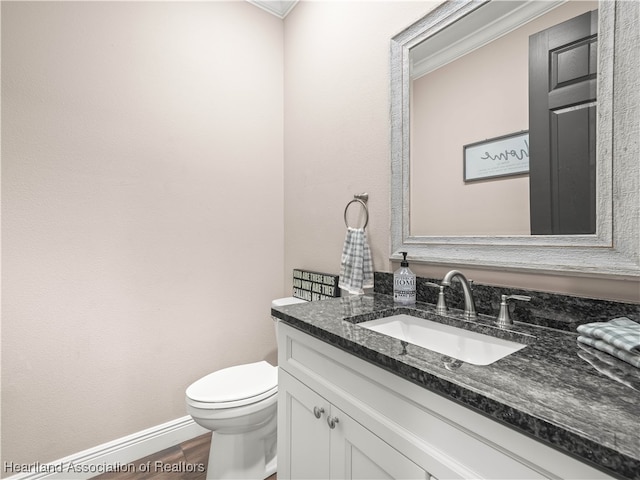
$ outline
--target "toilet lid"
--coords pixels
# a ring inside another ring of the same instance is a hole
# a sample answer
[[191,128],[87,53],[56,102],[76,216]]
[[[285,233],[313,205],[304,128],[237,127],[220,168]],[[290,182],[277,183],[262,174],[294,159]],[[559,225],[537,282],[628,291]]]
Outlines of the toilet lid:
[[247,399],[258,400],[254,398],[277,390],[277,368],[264,361],[241,365],[226,368],[212,373],[195,382],[186,389],[186,396],[197,402],[210,403],[236,402]]

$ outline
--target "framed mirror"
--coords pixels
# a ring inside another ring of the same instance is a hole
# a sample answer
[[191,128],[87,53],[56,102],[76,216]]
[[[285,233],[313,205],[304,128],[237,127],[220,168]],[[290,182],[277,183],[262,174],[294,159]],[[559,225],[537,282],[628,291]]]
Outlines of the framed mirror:
[[[436,191],[433,182],[445,183],[440,168],[418,172],[412,150],[420,151],[416,145],[432,132],[422,125],[418,132],[412,130],[418,114],[412,110],[415,70],[419,68],[435,71],[528,23],[564,3],[527,1],[511,2],[466,0],[444,3],[391,40],[391,211],[392,259],[401,259],[400,251],[407,251],[414,262],[461,265],[518,271],[552,272],[565,274],[637,279],[640,274],[640,151],[638,145],[640,109],[639,62],[636,53],[640,47],[640,7],[633,2],[601,2],[597,5],[597,67],[597,104],[595,154],[595,233],[564,235],[532,235],[528,232],[506,233],[496,228],[485,231],[429,231],[429,222],[424,223],[425,207],[438,210],[443,204],[458,203],[473,214],[479,203],[468,199],[453,188]],[[463,169],[463,145],[454,145],[455,159],[436,154],[438,162],[457,162],[458,168]],[[461,212],[443,215],[456,227],[469,223]],[[488,210],[489,217],[499,218],[504,213],[499,203]],[[461,103],[462,94],[470,94],[461,91],[448,101]],[[443,142],[432,140],[426,143],[439,148]],[[460,172],[459,183],[468,188]],[[432,183],[419,183],[427,177]],[[442,140],[442,135],[430,136]],[[472,94],[481,95],[480,89]],[[503,202],[514,201],[508,197]]]

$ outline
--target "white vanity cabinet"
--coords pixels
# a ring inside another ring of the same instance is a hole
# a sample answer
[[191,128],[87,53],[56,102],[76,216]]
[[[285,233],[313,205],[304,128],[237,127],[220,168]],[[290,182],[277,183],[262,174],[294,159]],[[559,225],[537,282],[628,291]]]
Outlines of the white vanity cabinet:
[[517,479],[554,478],[598,479],[609,478],[604,473],[454,402],[279,321],[278,475],[279,480],[309,478],[337,479],[366,478],[444,479],[455,478]]
[[297,479],[388,479],[397,478],[412,479],[429,478],[425,471],[334,405],[281,369],[279,379],[279,418],[286,434],[281,436],[278,457],[278,477]]

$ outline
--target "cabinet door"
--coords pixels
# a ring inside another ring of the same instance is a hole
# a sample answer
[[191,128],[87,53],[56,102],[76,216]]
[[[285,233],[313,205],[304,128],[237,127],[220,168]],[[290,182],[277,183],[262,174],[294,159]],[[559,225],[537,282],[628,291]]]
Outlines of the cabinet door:
[[278,478],[285,479],[328,479],[330,475],[330,440],[331,430],[328,425],[326,419],[330,411],[330,404],[322,397],[280,369],[278,383],[279,392],[278,407]]
[[421,468],[370,431],[334,406],[332,407],[329,419],[333,420],[333,424],[331,440],[331,479],[360,479],[364,480],[393,479],[426,479],[430,476]]

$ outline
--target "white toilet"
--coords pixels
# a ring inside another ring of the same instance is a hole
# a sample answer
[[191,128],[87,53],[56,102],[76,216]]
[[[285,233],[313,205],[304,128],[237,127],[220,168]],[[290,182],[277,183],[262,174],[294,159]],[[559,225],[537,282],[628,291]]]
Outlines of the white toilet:
[[[276,434],[277,416],[277,368],[264,361],[234,366],[214,372],[198,380],[186,389],[186,410],[198,424],[213,431],[207,471],[207,480],[220,479],[236,479],[257,480],[266,478],[276,472],[277,452]],[[279,306],[306,302],[300,299],[290,297],[272,301],[272,306]]]

